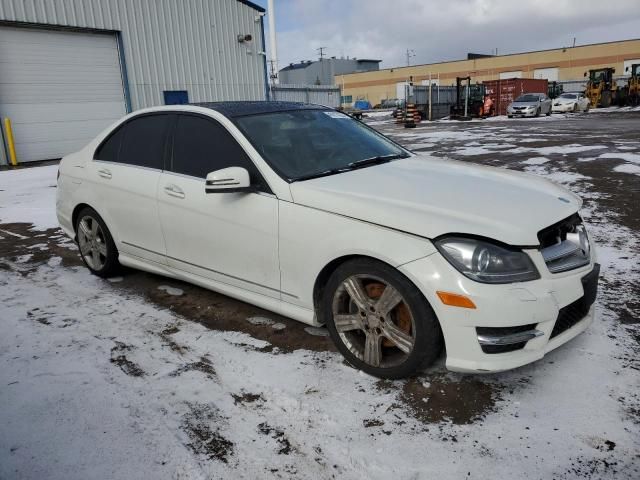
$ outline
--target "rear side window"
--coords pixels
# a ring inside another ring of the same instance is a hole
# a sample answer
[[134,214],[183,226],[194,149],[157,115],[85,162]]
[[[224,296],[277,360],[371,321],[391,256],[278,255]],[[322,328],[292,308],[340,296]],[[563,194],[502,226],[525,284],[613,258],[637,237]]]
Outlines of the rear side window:
[[123,136],[124,127],[120,127],[104,142],[102,144],[97,150],[94,158],[100,160],[113,162],[117,162]]
[[159,115],[148,115],[136,118],[128,122],[124,128],[125,131],[117,162],[133,165],[159,169],[163,169],[163,158],[165,147],[166,136],[171,116],[164,114]]
[[95,159],[100,160],[159,169],[163,169],[163,159],[167,134],[171,116],[166,114],[147,115],[130,120],[120,127],[100,145],[95,154]]
[[247,168],[252,183],[264,189],[268,188],[254,164],[237,141],[224,127],[214,120],[190,115],[180,115],[176,126],[173,147],[173,153],[171,169],[174,172],[201,178],[205,178],[207,174],[213,171],[233,166]]

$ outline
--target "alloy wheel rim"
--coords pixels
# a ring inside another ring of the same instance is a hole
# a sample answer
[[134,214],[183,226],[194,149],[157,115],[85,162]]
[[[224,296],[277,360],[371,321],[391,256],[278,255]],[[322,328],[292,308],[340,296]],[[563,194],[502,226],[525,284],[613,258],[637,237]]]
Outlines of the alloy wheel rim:
[[103,230],[95,218],[91,216],[85,216],[80,221],[78,225],[78,242],[81,255],[89,266],[94,270],[99,270],[103,268],[106,262],[107,252],[106,242]]
[[380,368],[389,368],[403,363],[412,352],[415,344],[415,323],[412,312],[404,298],[397,289],[387,282],[377,277],[369,275],[352,275],[343,281],[334,294],[332,309],[334,325],[342,342],[356,358],[373,367]]

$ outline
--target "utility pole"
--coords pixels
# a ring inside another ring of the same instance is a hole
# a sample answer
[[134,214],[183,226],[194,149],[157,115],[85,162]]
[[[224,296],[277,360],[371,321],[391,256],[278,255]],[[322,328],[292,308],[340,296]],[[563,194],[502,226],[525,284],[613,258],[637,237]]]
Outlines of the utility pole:
[[324,57],[324,49],[325,51],[327,47],[319,47],[316,49],[319,53],[320,61],[322,61]]
[[410,60],[411,58],[416,56],[415,51],[412,49],[407,49],[406,52],[406,58],[407,66],[410,66]]
[[270,51],[270,69],[271,71],[270,76],[273,84],[278,84],[278,71],[277,48],[276,36],[275,21],[275,13],[274,0],[268,0],[268,21],[269,29]]

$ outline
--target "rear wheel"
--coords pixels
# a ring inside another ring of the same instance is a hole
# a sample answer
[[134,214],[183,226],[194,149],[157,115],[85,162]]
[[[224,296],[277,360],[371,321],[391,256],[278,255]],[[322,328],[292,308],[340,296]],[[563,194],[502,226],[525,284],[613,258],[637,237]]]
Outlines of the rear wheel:
[[404,377],[411,374],[421,367],[433,363],[440,353],[442,344],[442,337],[438,321],[428,302],[414,285],[397,270],[383,263],[367,259],[357,259],[341,265],[331,276],[324,292],[322,311],[326,325],[336,346],[350,364],[376,377],[393,379]]
[[612,96],[610,91],[606,91],[602,93],[600,102],[601,106],[601,107],[606,108],[610,107],[612,102]]
[[101,277],[108,277],[114,275],[118,270],[120,266],[118,259],[118,253],[112,237],[102,218],[92,208],[86,207],[79,214],[75,225],[78,244],[81,256],[85,264],[92,273]]

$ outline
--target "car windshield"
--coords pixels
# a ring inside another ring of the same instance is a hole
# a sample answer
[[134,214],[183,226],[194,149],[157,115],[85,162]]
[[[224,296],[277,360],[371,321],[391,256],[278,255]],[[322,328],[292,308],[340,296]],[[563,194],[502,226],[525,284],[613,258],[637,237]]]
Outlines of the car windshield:
[[297,181],[339,173],[410,156],[408,152],[374,130],[344,114],[333,110],[297,110],[247,116],[234,118],[235,122],[254,147],[278,174],[289,181]]
[[560,98],[572,99],[576,99],[577,97],[577,95],[575,94],[567,93],[560,95]]
[[515,102],[536,102],[540,99],[538,95],[524,94],[526,95],[522,95],[515,100]]

